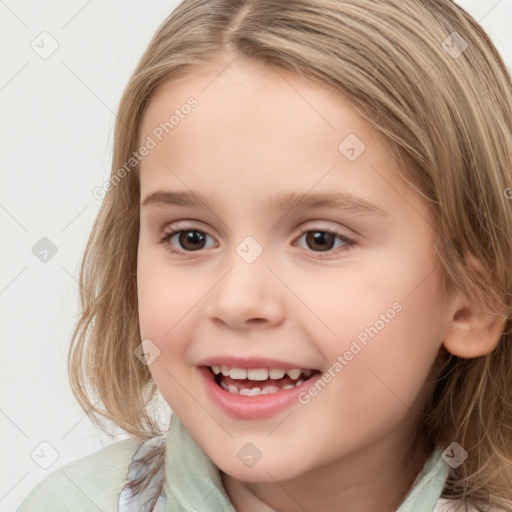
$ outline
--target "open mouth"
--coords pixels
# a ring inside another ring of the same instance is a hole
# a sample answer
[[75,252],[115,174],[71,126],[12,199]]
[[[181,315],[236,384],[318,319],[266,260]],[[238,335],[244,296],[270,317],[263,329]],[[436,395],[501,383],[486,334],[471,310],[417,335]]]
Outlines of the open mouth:
[[240,395],[253,396],[276,393],[277,392],[294,388],[301,385],[308,380],[321,373],[320,370],[310,369],[251,368],[247,369],[239,368],[232,368],[222,365],[213,365],[207,367],[212,377],[217,384],[227,392]]

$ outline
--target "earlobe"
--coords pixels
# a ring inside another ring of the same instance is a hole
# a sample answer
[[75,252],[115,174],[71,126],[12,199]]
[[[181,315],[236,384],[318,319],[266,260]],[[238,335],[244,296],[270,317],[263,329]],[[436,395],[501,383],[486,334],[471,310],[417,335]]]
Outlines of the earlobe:
[[[488,354],[494,350],[498,344],[505,325],[505,317],[506,311],[503,305],[494,303],[492,308],[484,302],[481,293],[472,287],[471,291],[458,291],[454,296],[451,302],[452,311],[443,339],[443,343],[447,351],[456,356],[463,358],[474,358]],[[468,258],[468,263],[481,269],[481,265],[473,258]]]

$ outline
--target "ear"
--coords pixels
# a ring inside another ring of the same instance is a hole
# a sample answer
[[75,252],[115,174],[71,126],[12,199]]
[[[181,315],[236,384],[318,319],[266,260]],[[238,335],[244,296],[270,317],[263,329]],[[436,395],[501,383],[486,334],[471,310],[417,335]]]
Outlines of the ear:
[[[447,351],[456,356],[463,358],[473,358],[485,355],[491,352],[496,348],[504,328],[506,311],[503,305],[493,301],[492,308],[483,301],[482,293],[473,287],[469,290],[460,290],[455,293],[449,306],[451,310],[448,322],[443,339],[443,344]],[[480,262],[472,256],[467,256],[466,263],[479,273],[486,274]]]

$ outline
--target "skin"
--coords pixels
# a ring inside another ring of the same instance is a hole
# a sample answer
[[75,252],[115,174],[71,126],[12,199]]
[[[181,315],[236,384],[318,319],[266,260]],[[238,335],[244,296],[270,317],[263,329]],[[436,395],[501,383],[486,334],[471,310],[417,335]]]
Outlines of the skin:
[[[192,95],[199,103],[140,163],[141,201],[154,190],[195,191],[214,198],[215,209],[166,205],[141,206],[137,277],[141,339],[149,338],[161,351],[149,369],[164,398],[195,441],[222,471],[223,484],[238,512],[315,510],[392,512],[397,509],[429,454],[421,439],[414,443],[412,434],[444,344],[454,352],[462,346],[461,335],[468,332],[471,315],[456,312],[471,311],[470,297],[459,293],[449,300],[443,293],[440,267],[435,252],[436,236],[427,203],[401,178],[385,140],[367,124],[338,92],[289,74],[238,58],[222,71],[226,63],[204,68],[157,91],[142,121],[140,143]],[[402,309],[306,406],[299,403],[266,420],[231,419],[209,399],[196,366],[205,357],[223,354],[271,357],[327,371],[364,328],[372,325],[397,301]],[[284,214],[265,207],[270,193],[287,192],[351,192],[381,206],[386,217],[327,208],[296,208]],[[324,251],[300,232],[305,228],[314,232],[332,229],[356,242],[349,246],[336,236]],[[206,239],[184,247],[177,236],[163,244],[159,241],[173,228],[206,232]],[[349,161],[337,148],[349,134],[355,134],[367,147],[355,161]],[[264,251],[249,265],[235,250],[246,236],[252,236]],[[249,469],[236,455],[248,441],[257,446],[263,457]],[[474,352],[490,350],[494,331],[473,344]]]

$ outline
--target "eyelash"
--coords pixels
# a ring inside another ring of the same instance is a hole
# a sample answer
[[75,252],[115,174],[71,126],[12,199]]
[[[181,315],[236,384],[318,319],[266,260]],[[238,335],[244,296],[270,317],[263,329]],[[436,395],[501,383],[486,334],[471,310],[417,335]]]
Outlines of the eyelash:
[[[311,251],[321,256],[319,258],[324,258],[323,254],[333,255],[351,249],[351,247],[356,245],[355,241],[334,230],[326,228],[318,229],[312,229],[310,228],[301,230],[298,240],[304,235],[311,232],[319,233],[328,233],[338,238],[346,244],[340,248],[327,250],[323,252]],[[209,236],[207,232],[191,227],[180,228],[169,232],[164,232],[164,236],[160,239],[160,243],[164,246],[166,250],[173,254],[179,254],[196,253],[201,251],[201,249],[194,251],[180,251],[172,249],[170,244],[168,242],[177,234],[184,232],[198,232],[203,234]]]

